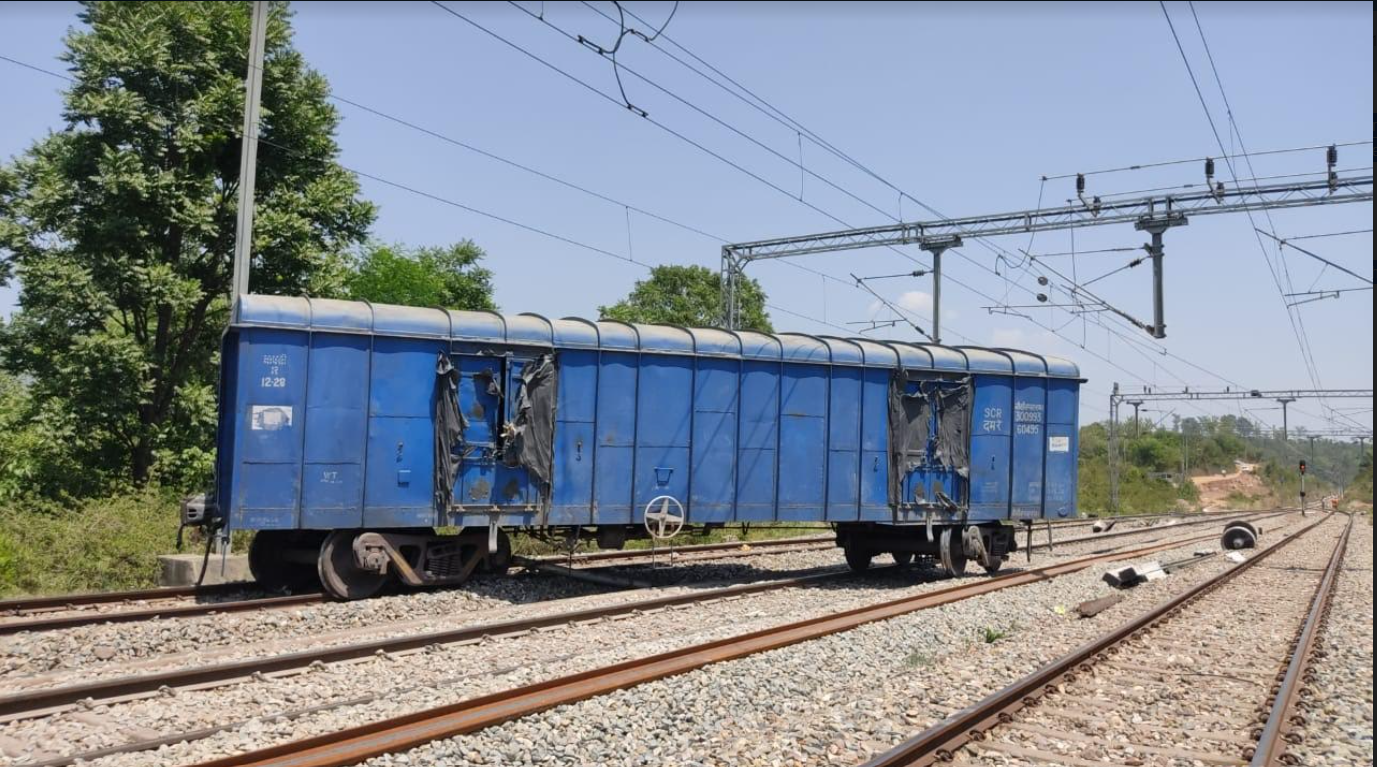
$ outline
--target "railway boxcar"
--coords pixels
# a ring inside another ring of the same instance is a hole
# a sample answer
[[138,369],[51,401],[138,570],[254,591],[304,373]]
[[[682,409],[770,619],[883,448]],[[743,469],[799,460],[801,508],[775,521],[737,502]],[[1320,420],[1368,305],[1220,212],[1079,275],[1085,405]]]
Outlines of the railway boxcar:
[[241,298],[223,342],[216,485],[207,500],[186,505],[185,522],[259,531],[249,554],[254,575],[269,586],[318,578],[338,598],[366,597],[394,576],[411,585],[458,582],[480,567],[506,567],[506,529],[593,531],[605,546],[632,536],[670,537],[686,526],[789,521],[832,523],[850,566],[861,570],[880,552],[904,562],[919,554],[958,574],[972,558],[992,573],[1016,544],[1010,521],[1068,517],[1075,513],[1079,371],[1068,361],[1010,350],[648,325],[388,306],[357,302],[253,295]]

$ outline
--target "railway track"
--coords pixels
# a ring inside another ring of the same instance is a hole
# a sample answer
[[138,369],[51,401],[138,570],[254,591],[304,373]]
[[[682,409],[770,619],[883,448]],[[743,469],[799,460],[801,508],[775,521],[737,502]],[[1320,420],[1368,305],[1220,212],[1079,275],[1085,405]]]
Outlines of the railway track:
[[[1301,719],[1297,709],[1316,642],[1327,614],[1353,522],[1350,515],[1323,570],[1292,566],[1261,567],[1304,535],[1311,534],[1333,516],[1326,516],[1241,563],[1076,649],[865,763],[863,767],[910,767],[949,762],[966,765],[1006,765],[1010,759],[1035,763],[1089,765],[1105,762],[1134,765],[1179,763],[1265,767],[1282,764],[1288,739]],[[1084,758],[1086,749],[1098,758]]]
[[[219,600],[215,598],[257,589],[252,582],[240,582],[196,587],[172,587],[130,591],[29,598],[0,601],[0,625],[0,636],[27,631],[47,631],[93,625],[163,619],[175,619],[238,612],[295,607],[324,602],[327,598],[319,592]],[[582,565],[656,558],[664,561],[693,562],[728,557],[759,555],[765,553],[832,547],[834,536],[824,535],[743,542],[705,544],[676,547],[673,551],[623,550],[576,553],[571,557],[558,556],[544,557],[539,560],[557,563],[571,561]],[[125,609],[104,612],[98,608],[121,604]],[[168,602],[161,605],[148,606],[148,602]]]
[[[174,587],[0,600],[0,636],[29,632],[41,632],[104,624],[189,618],[219,614],[290,608],[325,602],[327,598],[319,592],[226,599],[221,598],[258,588],[248,581],[195,587]],[[755,556],[767,553],[826,549],[833,547],[834,536],[830,532],[822,535],[680,546],[671,548],[610,550],[533,558],[536,562],[577,565],[581,569],[625,566],[643,561],[660,561],[682,564],[728,558]],[[1104,540],[1145,532],[1143,527],[1047,543],[1033,543],[1033,549],[1076,543],[1093,538]],[[1225,512],[1211,512],[1209,517],[1181,522],[1179,526],[1209,523]],[[1160,514],[1124,517],[1116,519],[1172,518],[1197,515]],[[1052,529],[1072,528],[1092,523],[1083,520],[1053,524]],[[1270,512],[1237,513],[1237,517]],[[102,610],[108,606],[119,606],[123,609]]]
[[[516,689],[296,743],[208,763],[221,767],[232,765],[351,765],[371,755],[401,750],[434,739],[470,731],[552,707],[714,663],[843,631],[863,624],[1076,572],[1103,562],[1133,558],[1217,538],[1215,531],[1205,534],[1156,542],[989,578],[976,579],[921,594],[632,661]],[[123,684],[137,684],[144,694],[170,683],[201,685],[205,677],[185,676],[180,679],[139,677],[102,683],[104,689],[72,688],[34,692],[26,705],[15,699],[2,701],[7,720],[44,714],[36,705],[65,699],[69,704],[92,696],[98,703],[129,691]],[[483,636],[515,635],[550,625],[595,617],[592,612],[548,616],[531,621],[465,628],[463,638],[451,636],[454,641],[478,641]],[[354,656],[421,649],[438,642],[436,636],[417,636],[332,651]],[[598,609],[597,615],[665,609],[673,601],[726,597],[725,593],[704,592]],[[241,665],[222,681],[244,679],[263,667],[264,660]],[[781,588],[808,584],[772,583],[730,587],[726,590],[739,595],[749,589]],[[116,748],[112,752],[155,748],[161,741]],[[289,662],[295,669],[314,661],[306,654],[299,654]],[[168,743],[188,739],[188,733],[163,739]],[[816,577],[815,582],[843,576],[828,574]],[[205,674],[207,669],[194,669],[182,673]],[[83,760],[99,755],[82,754]]]

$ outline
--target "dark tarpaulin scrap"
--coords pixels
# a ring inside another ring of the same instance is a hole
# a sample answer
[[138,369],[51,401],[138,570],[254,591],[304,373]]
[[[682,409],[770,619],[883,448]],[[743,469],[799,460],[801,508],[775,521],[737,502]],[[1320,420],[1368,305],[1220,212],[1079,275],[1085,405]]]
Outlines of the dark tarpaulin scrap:
[[480,380],[486,380],[486,384],[487,393],[499,401],[503,398],[501,387],[494,373],[491,369],[485,368],[474,373],[473,378]]
[[889,497],[892,504],[902,503],[902,484],[912,465],[923,461],[931,434],[932,407],[930,397],[921,389],[912,393],[905,391],[909,382],[903,371],[896,371],[891,378],[889,403],[890,459],[889,486]]
[[521,376],[521,388],[518,394],[515,417],[509,425],[510,430],[504,446],[503,463],[510,467],[524,466],[536,482],[543,496],[548,496],[552,475],[557,379],[557,364],[553,354],[544,354],[524,366]]
[[939,401],[936,441],[934,458],[943,465],[956,470],[961,477],[969,478],[969,454],[972,395],[971,379],[968,377],[952,385],[942,386],[937,393]]
[[447,354],[440,351],[436,364],[434,436],[434,503],[439,510],[447,510],[452,502],[454,486],[464,450],[463,433],[467,426],[467,421],[459,407],[458,392],[460,373],[452,364]]

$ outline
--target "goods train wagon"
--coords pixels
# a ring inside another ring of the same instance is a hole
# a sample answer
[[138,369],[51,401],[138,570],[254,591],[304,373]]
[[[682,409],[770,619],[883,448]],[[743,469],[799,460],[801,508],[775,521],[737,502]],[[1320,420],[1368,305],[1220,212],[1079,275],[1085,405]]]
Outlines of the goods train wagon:
[[318,579],[337,598],[367,597],[393,578],[413,586],[460,582],[476,570],[507,567],[507,529],[525,528],[546,534],[592,534],[606,547],[631,537],[671,537],[685,527],[757,522],[830,522],[852,568],[861,569],[882,552],[904,563],[919,555],[958,575],[972,559],[992,573],[1016,546],[1012,521],[1067,517],[1075,514],[1079,370],[1067,361],[1011,350],[649,325],[389,306],[357,302],[251,295],[238,302],[223,347],[216,483],[212,494],[184,506],[184,522],[258,531],[249,553],[253,575],[270,588]]

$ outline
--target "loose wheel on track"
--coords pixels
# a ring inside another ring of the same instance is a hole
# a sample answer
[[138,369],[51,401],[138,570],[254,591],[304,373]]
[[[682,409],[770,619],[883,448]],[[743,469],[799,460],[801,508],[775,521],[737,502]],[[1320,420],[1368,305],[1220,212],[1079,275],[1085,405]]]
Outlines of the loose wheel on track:
[[940,557],[943,570],[950,576],[959,577],[965,573],[967,562],[967,558],[964,548],[961,530],[949,527],[942,530],[940,541]]
[[318,570],[322,586],[333,597],[344,600],[366,599],[377,593],[388,580],[388,575],[364,570],[358,567],[354,560],[353,543],[359,532],[354,530],[335,530],[327,536],[321,546],[318,564]]
[[914,552],[908,551],[897,551],[891,552],[891,556],[895,564],[901,567],[909,565],[914,560]]
[[861,572],[867,570],[870,566],[874,553],[868,549],[863,548],[859,546],[849,545],[844,547],[844,553],[846,561],[851,570],[855,572]]

